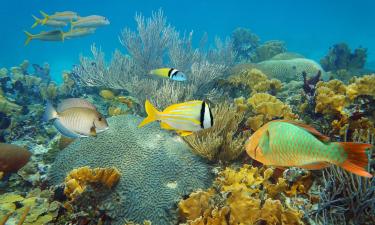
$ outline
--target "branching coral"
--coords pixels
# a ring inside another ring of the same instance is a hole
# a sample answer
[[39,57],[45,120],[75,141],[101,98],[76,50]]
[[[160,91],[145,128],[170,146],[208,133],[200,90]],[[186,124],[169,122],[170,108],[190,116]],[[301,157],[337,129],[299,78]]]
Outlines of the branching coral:
[[80,167],[80,168],[72,170],[65,179],[65,186],[64,193],[71,199],[75,198],[83,192],[85,191],[87,185],[95,183],[102,185],[108,188],[112,188],[117,183],[120,178],[120,172],[115,168],[99,168],[91,169],[88,167]]
[[192,148],[194,152],[212,161],[230,161],[236,159],[244,150],[243,146],[249,135],[247,132],[240,131],[238,127],[244,117],[244,113],[236,112],[235,108],[227,103],[216,106],[212,111],[215,119],[214,126],[211,128],[194,133],[192,135],[184,137],[184,139]]
[[260,169],[246,165],[238,171],[228,168],[221,172],[215,182],[214,189],[209,189],[206,191],[200,191],[193,193],[185,200],[179,202],[180,216],[189,224],[208,224],[212,225],[221,224],[242,224],[247,225],[256,224],[262,222],[268,224],[304,224],[302,220],[303,212],[293,207],[285,201],[284,194],[289,188],[284,179],[280,178],[277,183],[273,183],[269,180],[273,173],[273,169]]
[[9,113],[19,113],[21,111],[22,107],[10,101],[6,98],[4,96],[0,95],[0,112]]

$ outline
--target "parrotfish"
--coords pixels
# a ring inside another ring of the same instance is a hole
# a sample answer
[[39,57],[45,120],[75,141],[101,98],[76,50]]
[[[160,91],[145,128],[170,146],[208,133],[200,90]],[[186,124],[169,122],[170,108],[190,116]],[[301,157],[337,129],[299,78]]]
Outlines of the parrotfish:
[[333,164],[359,176],[372,177],[372,175],[364,169],[368,164],[368,157],[365,151],[373,146],[371,144],[344,142],[330,142],[328,138],[315,129],[305,124],[292,121],[275,120],[266,124],[256,131],[249,139],[246,145],[247,154],[254,159],[266,165],[270,165],[278,167],[297,167],[314,170],[328,167]]
[[214,122],[212,114],[210,109],[208,105],[205,101],[201,101],[197,100],[172,105],[168,107],[162,112],[158,111],[147,99],[145,105],[146,112],[148,116],[139,124],[139,128],[143,126],[154,121],[160,121],[161,128],[168,130],[175,130],[178,134],[182,136],[186,136],[192,134],[193,132],[212,127]]
[[60,30],[53,30],[51,31],[42,31],[41,33],[37,34],[34,35],[26,31],[24,31],[27,37],[26,41],[25,42],[25,46],[29,44],[30,41],[35,39],[45,41],[63,41],[64,39],[63,32]]
[[92,15],[90,16],[85,17],[81,17],[76,21],[72,21],[71,24],[71,29],[80,28],[96,28],[101,26],[105,26],[110,24],[109,20],[105,17],[96,15]]
[[0,144],[0,172],[9,173],[16,172],[26,164],[29,160],[31,156],[31,152],[19,146],[11,144],[1,143]]
[[105,118],[99,113],[94,105],[87,101],[83,99],[75,98],[71,98],[63,101],[58,105],[57,110],[53,107],[51,103],[47,103],[46,111],[44,115],[44,121],[54,120],[54,125],[60,133],[67,137],[74,138],[92,136],[96,136],[96,134],[104,131],[108,129],[108,124]]
[[152,70],[148,73],[151,75],[155,75],[159,77],[166,78],[168,78],[172,80],[179,81],[186,81],[187,79],[186,75],[182,72],[176,69],[172,68],[161,68],[153,70]]
[[55,27],[59,28],[67,26],[67,22],[63,21],[55,20],[50,19],[46,21],[43,20],[45,19],[41,19],[33,15],[32,16],[35,20],[35,21],[31,28],[35,28],[36,26],[40,24],[41,25],[49,26],[51,27]]

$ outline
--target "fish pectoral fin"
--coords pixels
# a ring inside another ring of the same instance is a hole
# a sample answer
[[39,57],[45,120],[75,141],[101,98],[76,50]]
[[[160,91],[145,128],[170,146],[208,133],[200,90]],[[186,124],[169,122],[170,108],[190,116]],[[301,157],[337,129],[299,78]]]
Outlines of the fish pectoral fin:
[[317,170],[325,168],[330,166],[330,164],[326,162],[318,162],[316,163],[306,164],[298,167],[309,170]]
[[96,129],[94,125],[90,128],[90,136],[92,136],[96,137],[97,135]]
[[192,134],[194,132],[190,131],[187,131],[179,130],[175,132],[178,132],[176,133],[183,137],[186,136],[188,136]]
[[170,130],[174,130],[175,129],[168,124],[164,122],[161,122],[160,125],[162,129]]

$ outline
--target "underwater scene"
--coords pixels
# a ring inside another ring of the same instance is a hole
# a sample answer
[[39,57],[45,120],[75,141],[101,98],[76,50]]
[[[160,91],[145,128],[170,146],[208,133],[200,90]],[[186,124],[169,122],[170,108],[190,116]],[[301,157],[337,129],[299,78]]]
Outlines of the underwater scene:
[[375,2],[370,0],[317,1],[269,0],[264,1],[246,0],[226,1],[118,0],[16,1],[2,0],[0,10],[1,31],[0,48],[0,225],[295,225],[375,225],[375,18],[373,14]]

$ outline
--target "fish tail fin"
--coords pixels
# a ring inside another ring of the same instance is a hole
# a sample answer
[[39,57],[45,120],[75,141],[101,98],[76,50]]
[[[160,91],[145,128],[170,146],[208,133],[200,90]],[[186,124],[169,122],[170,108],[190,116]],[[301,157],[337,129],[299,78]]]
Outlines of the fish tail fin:
[[37,17],[34,15],[31,16],[35,19],[35,20],[34,24],[30,27],[33,28],[35,28],[40,22],[41,24],[41,20]]
[[49,19],[49,15],[46,13],[40,10],[40,12],[42,15],[43,17],[44,15],[44,18],[41,22],[42,25],[44,25],[47,21]]
[[361,143],[345,142],[340,142],[338,143],[343,149],[347,155],[347,159],[340,165],[339,166],[348,171],[357,175],[370,178],[372,177],[372,174],[371,174],[364,169],[368,166],[368,160],[367,149],[371,148],[373,146],[370,144]]
[[43,116],[43,120],[47,122],[47,121],[57,118],[57,112],[51,103],[52,102],[47,102],[46,109],[46,110]]
[[26,31],[23,32],[25,33],[27,37],[24,44],[26,47],[33,38],[33,35],[30,33]]
[[145,104],[145,108],[147,115],[147,117],[137,126],[140,127],[141,127],[156,120],[157,120],[157,116],[160,112],[151,104],[149,100],[146,100]]

